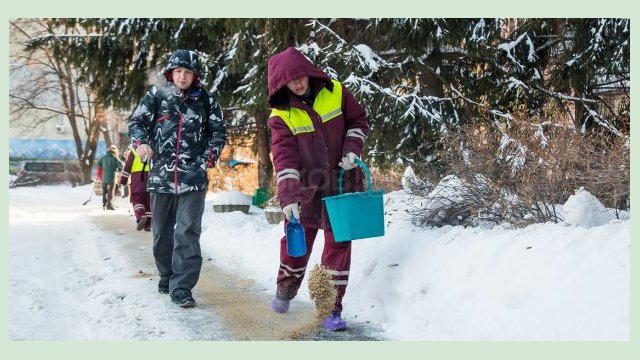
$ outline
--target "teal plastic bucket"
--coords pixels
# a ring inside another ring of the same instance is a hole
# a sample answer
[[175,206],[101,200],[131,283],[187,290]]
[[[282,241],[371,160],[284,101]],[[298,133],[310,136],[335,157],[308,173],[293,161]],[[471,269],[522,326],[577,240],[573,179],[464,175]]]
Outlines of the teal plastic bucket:
[[382,236],[384,235],[384,222],[383,191],[371,191],[371,177],[368,167],[359,159],[354,160],[365,174],[367,179],[367,191],[342,194],[342,178],[345,171],[341,169],[338,178],[339,195],[332,196],[323,198],[327,209],[334,237],[336,242],[340,242]]

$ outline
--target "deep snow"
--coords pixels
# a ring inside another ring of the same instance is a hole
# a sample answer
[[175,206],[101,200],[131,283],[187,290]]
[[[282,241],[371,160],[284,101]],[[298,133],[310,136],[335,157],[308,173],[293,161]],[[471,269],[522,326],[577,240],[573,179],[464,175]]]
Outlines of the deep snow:
[[[385,195],[386,236],[354,241],[350,282],[344,301],[344,316],[347,322],[368,322],[390,340],[607,340],[630,340],[630,220],[611,219],[586,192],[580,191],[569,199],[563,210],[568,218],[582,219],[579,224],[560,223],[536,224],[520,229],[498,226],[491,229],[456,226],[428,229],[412,225],[407,211],[417,199],[404,190]],[[130,213],[130,204],[124,199],[117,199],[118,209],[114,212],[103,211],[96,196],[86,207],[81,205],[86,199],[91,187],[41,186],[9,190],[9,339],[14,340],[177,340],[201,339],[204,331],[211,340],[228,338],[220,324],[209,324],[196,330],[182,319],[182,311],[152,291],[155,285],[135,278],[137,267],[123,252],[127,250],[127,238],[120,233],[104,233],[88,218]],[[250,212],[214,213],[212,204],[220,194],[209,193],[207,199],[201,243],[204,257],[230,272],[253,280],[270,295],[274,292],[278,260],[279,240],[283,233],[283,224],[269,225],[261,209],[252,206]],[[308,268],[318,263],[323,239],[320,231]],[[305,280],[296,301],[310,302]],[[584,220],[597,209],[599,216]],[[199,309],[190,315],[197,318]]]

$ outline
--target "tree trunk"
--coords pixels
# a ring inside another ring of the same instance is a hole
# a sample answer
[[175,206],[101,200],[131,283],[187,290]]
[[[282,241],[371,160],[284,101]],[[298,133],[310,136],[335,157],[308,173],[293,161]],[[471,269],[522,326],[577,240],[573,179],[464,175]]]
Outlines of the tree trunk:
[[425,94],[431,96],[440,97],[444,97],[443,85],[442,82],[435,71],[442,68],[443,62],[443,55],[438,44],[434,42],[432,51],[427,57],[425,63],[429,70],[423,71],[421,74],[422,85],[425,89]]
[[583,120],[585,112],[583,105],[579,101],[575,101],[574,104],[575,107],[574,112],[574,124],[575,128],[579,131],[581,131],[584,124],[583,125]]
[[87,184],[91,182],[92,180],[92,167],[90,166],[84,166],[81,164],[82,184]]
[[106,115],[105,118],[102,124],[104,124],[104,126],[101,126],[100,131],[102,133],[106,146],[110,146],[110,145],[114,144],[112,139],[111,138],[110,133],[106,119]]
[[267,124],[269,111],[266,109],[262,109],[255,112],[254,116],[256,121],[257,135],[258,174],[259,187],[269,189],[271,183],[273,178],[273,167],[270,155],[270,139]]
[[93,121],[88,122],[89,126],[87,130],[87,138],[80,161],[83,177],[83,184],[91,183],[91,171],[96,158],[96,150],[102,125],[106,120],[106,113],[104,107],[100,104],[96,104],[95,109],[95,115]]

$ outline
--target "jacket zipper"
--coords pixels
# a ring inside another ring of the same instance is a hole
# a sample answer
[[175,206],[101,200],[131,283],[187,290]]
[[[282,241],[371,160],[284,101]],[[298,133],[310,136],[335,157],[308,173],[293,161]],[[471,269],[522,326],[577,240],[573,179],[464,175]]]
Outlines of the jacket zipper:
[[[330,177],[329,181],[331,182],[330,187],[331,189],[333,182],[333,167],[330,162],[328,145],[329,145],[327,133],[321,118],[319,114],[315,110],[311,104],[311,106],[303,102],[301,102],[309,108],[305,111],[309,114],[312,119],[312,122],[315,122],[314,126],[318,129],[320,129],[320,135],[323,139],[323,143],[325,148],[325,164],[328,168]],[[329,224],[328,220],[326,216],[326,212],[321,211],[321,217],[320,222],[323,228],[329,228]],[[315,98],[314,101],[315,104]]]
[[179,190],[178,181],[178,169],[180,149],[181,137],[183,118],[183,113],[179,111],[178,130],[177,138],[176,143],[176,153],[174,171],[174,184],[176,196],[178,193],[178,188]]

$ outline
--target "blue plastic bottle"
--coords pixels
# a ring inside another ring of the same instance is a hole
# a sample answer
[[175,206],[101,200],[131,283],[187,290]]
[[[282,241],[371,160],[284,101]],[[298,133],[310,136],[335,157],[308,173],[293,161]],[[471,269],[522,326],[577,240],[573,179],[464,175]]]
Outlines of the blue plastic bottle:
[[300,257],[305,255],[307,250],[306,245],[306,241],[305,237],[304,228],[294,216],[292,216],[291,221],[287,224],[286,229],[287,255],[294,257]]

